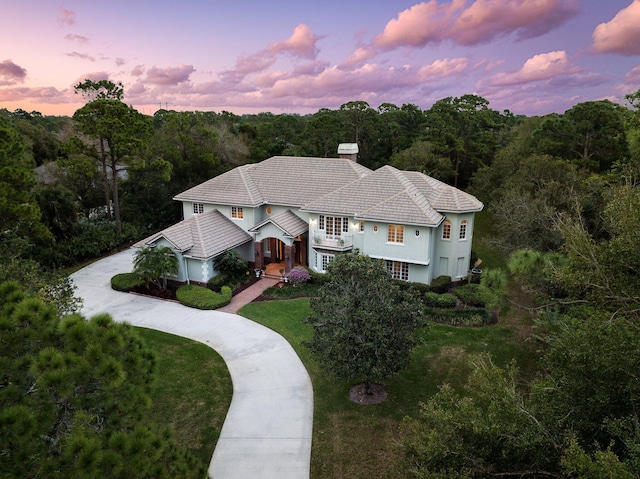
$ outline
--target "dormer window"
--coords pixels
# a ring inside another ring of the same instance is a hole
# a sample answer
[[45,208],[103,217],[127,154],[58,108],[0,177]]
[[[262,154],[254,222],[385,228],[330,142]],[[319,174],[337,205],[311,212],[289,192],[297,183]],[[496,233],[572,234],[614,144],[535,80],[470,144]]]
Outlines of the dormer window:
[[202,214],[204,211],[204,207],[203,203],[193,203],[193,214]]

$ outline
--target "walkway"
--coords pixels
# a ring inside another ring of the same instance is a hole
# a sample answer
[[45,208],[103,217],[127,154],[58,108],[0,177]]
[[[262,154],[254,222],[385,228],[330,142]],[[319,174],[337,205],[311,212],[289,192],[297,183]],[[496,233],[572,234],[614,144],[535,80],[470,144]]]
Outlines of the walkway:
[[201,311],[170,302],[114,291],[110,287],[110,278],[118,273],[131,271],[133,251],[127,250],[92,264],[73,274],[72,278],[77,286],[76,294],[84,300],[83,314],[88,317],[103,312],[109,313],[115,320],[170,333],[201,342],[215,349],[225,360],[233,382],[233,398],[209,467],[209,475],[216,479],[309,479],[313,411],[313,390],[307,371],[289,343],[273,331],[238,315],[217,311]]

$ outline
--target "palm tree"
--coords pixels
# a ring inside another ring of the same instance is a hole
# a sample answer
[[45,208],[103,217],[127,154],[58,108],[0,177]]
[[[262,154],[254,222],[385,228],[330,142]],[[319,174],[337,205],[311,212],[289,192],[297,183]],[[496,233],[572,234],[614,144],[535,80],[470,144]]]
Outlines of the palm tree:
[[[143,247],[136,252],[134,258],[134,273],[138,274],[146,283],[153,283],[162,289],[166,289],[168,275],[176,275],[179,270],[179,262],[173,250],[165,246],[160,247]],[[158,282],[162,278],[162,283]]]

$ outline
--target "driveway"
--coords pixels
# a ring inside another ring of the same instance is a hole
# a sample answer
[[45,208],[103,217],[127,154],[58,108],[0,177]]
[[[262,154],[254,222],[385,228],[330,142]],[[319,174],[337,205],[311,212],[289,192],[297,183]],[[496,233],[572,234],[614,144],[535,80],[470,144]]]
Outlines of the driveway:
[[77,287],[76,295],[84,299],[82,314],[88,317],[104,312],[108,313],[116,320],[189,338],[210,346],[220,354],[226,363],[233,382],[233,398],[209,467],[209,475],[216,479],[309,479],[313,413],[313,391],[308,373],[293,349],[283,337],[268,328],[235,314],[213,311],[203,311],[185,307],[179,304],[111,290],[109,278],[118,273],[132,271],[133,250],[127,250],[89,265],[71,276]]

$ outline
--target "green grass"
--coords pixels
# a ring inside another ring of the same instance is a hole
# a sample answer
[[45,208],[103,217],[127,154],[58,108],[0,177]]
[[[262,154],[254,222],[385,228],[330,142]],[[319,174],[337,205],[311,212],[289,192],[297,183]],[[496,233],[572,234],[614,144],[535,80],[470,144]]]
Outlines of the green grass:
[[222,359],[212,348],[192,340],[153,330],[137,328],[141,336],[157,353],[159,373],[152,394],[152,406],[147,415],[150,426],[160,431],[167,427],[171,428],[178,443],[192,452],[207,470],[231,401],[232,393],[232,383],[226,365]]
[[303,321],[311,314],[308,299],[287,300],[251,303],[242,308],[239,313],[278,332],[290,342],[307,368],[313,383],[315,400],[311,474],[312,479],[348,477],[354,479],[375,477],[402,478],[403,461],[400,423],[404,417],[417,415],[421,403],[436,392],[439,385],[447,382],[458,388],[463,384],[468,374],[466,359],[470,353],[490,352],[496,364],[503,365],[514,359],[523,370],[523,376],[535,370],[537,356],[533,350],[524,343],[519,330],[514,324],[496,325],[480,328],[459,328],[434,324],[422,334],[423,343],[414,350],[411,365],[395,377],[384,382],[389,395],[386,401],[374,406],[357,405],[348,400],[348,392],[353,383],[336,379],[325,372],[303,343],[312,338],[312,328]]

